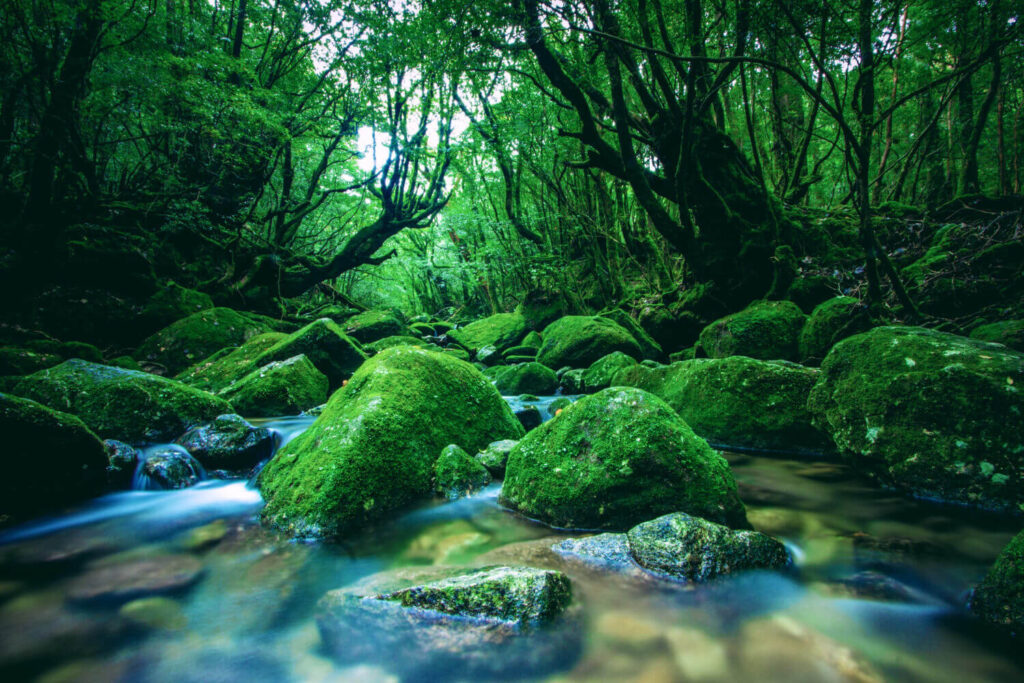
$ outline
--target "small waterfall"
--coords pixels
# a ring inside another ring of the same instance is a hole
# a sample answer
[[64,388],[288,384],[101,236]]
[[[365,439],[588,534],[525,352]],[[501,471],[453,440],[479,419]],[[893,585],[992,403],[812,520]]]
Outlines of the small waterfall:
[[132,481],[132,489],[149,491],[187,488],[207,478],[206,469],[183,447],[176,444],[159,444],[142,450]]

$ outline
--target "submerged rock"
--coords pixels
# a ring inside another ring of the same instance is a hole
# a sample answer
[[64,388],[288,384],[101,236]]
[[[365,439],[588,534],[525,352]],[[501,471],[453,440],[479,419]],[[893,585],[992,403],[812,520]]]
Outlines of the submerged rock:
[[792,301],[761,301],[753,304],[744,310],[713,322],[700,333],[700,346],[710,358],[719,358],[740,355],[763,360],[799,360],[798,339],[808,317]]
[[652,394],[631,388],[611,388],[579,400],[569,409],[526,435],[510,453],[500,500],[503,504],[554,527],[589,529],[626,530],[635,524],[669,512],[682,510],[734,526],[747,527],[746,516],[727,462],[696,435],[669,406]]
[[496,386],[499,392],[504,395],[516,395],[525,393],[540,394],[549,394],[554,393],[558,386],[558,380],[554,371],[546,366],[536,362],[527,362],[510,366],[496,376]]
[[812,414],[807,407],[807,398],[819,375],[818,371],[791,363],[762,361],[740,356],[719,359],[697,359],[673,364],[662,376],[662,380],[655,393],[669,404],[698,435],[714,443],[735,447],[759,450],[804,453],[820,453],[833,451],[831,440],[812,424]]
[[148,454],[136,473],[132,487],[145,490],[173,490],[187,488],[196,484],[204,478],[204,473],[202,468],[196,460],[183,449],[171,448],[164,448]]
[[146,339],[137,350],[135,358],[141,361],[156,364],[163,368],[168,375],[175,375],[197,362],[224,348],[235,347],[255,336],[271,330],[262,323],[229,308],[211,308],[191,315],[175,322]]
[[505,474],[507,461],[510,453],[518,441],[509,439],[505,439],[492,442],[482,451],[476,454],[475,459],[479,461],[490,473],[496,479],[503,479]]
[[1024,355],[993,344],[917,327],[881,327],[839,342],[828,355],[807,403],[817,425],[831,435],[841,453],[854,469],[889,485],[919,496],[992,509],[1015,510],[1024,502],[1020,473],[1024,465],[1024,370]]
[[705,582],[726,574],[753,569],[782,569],[791,563],[789,554],[780,542],[760,532],[745,530],[735,531],[724,526],[682,513],[674,513],[637,525],[627,532],[630,555],[647,571],[690,582]]
[[0,430],[3,440],[0,456],[3,472],[0,482],[0,514],[26,515],[46,511],[99,494],[105,486],[108,461],[104,443],[77,417],[51,409],[35,401],[0,393]]
[[364,363],[344,387],[335,393],[316,422],[279,451],[261,473],[258,482],[267,504],[261,515],[265,523],[302,535],[338,536],[431,494],[434,461],[445,446],[453,443],[473,453],[497,438],[521,437],[523,430],[498,392],[472,365],[443,354],[408,346],[389,348]]
[[226,401],[182,383],[147,373],[106,366],[75,359],[23,378],[16,387],[17,393],[58,410],[64,410],[77,416],[101,437],[116,439],[131,444],[173,440],[194,425],[209,421],[219,415],[234,412]]
[[103,443],[108,455],[107,482],[109,487],[115,489],[127,489],[131,487],[132,479],[140,457],[139,451],[129,445],[119,441],[107,439]]
[[318,602],[317,625],[326,648],[335,659],[347,663],[375,663],[406,678],[418,680],[475,680],[508,677],[510,670],[518,676],[541,676],[571,667],[581,651],[581,630],[576,610],[570,609],[571,587],[566,576],[558,572],[516,567],[493,567],[469,569],[442,568],[377,575],[352,588],[330,591]]
[[976,588],[970,601],[970,611],[983,620],[1014,636],[1020,636],[1024,631],[1024,532],[1021,532],[1004,548],[980,585]]
[[452,331],[448,336],[470,351],[475,353],[488,346],[493,346],[500,352],[513,346],[522,339],[526,332],[526,322],[522,315],[515,313],[500,313],[476,321],[466,326]]
[[203,573],[202,562],[189,555],[165,555],[111,564],[101,564],[73,579],[67,589],[68,597],[72,602],[118,604],[128,602],[142,597],[177,593],[189,588],[200,579]]
[[176,441],[207,469],[248,470],[271,455],[276,444],[277,437],[267,428],[253,426],[239,415],[229,414],[219,416],[209,424],[194,428]]
[[608,354],[618,351],[638,359],[642,357],[640,346],[630,333],[611,320],[596,316],[565,316],[547,326],[542,333],[543,341],[538,353],[537,361],[551,368],[570,366],[574,368],[586,368]]
[[470,494],[481,489],[489,484],[492,478],[487,469],[478,461],[457,445],[452,444],[444,448],[434,465],[435,492],[451,500],[455,500]]
[[253,417],[272,417],[296,414],[324,403],[329,395],[329,379],[315,367],[305,355],[298,355],[288,359],[270,363],[251,372],[220,392],[220,396],[229,401],[239,413]]
[[365,361],[366,356],[352,339],[347,336],[338,325],[328,318],[322,318],[309,324],[280,341],[255,358],[255,366],[263,366],[273,362],[282,361],[304,354],[316,368],[328,378],[332,389],[338,388]]

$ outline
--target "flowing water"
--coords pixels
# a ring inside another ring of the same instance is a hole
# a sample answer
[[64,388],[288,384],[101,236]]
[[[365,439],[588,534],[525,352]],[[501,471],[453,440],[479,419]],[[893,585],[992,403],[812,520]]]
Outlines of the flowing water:
[[[1014,521],[908,499],[871,487],[837,463],[727,453],[754,526],[785,540],[798,562],[791,573],[755,572],[694,589],[594,570],[560,559],[549,547],[564,535],[510,514],[497,505],[498,485],[460,502],[429,504],[339,544],[299,544],[260,527],[254,518],[263,502],[246,481],[209,481],[178,491],[131,491],[104,496],[72,511],[4,532],[0,538],[0,680],[95,681],[394,681],[387,662],[337,662],[322,650],[314,618],[316,601],[326,592],[384,570],[428,565],[521,564],[558,568],[570,574],[583,612],[583,647],[542,678],[563,681],[925,681],[1024,680],[1020,659],[1006,644],[983,631],[962,612],[964,597],[1017,529]],[[313,420],[300,417],[262,422],[289,440]],[[452,673],[424,669],[421,680],[452,678]]]

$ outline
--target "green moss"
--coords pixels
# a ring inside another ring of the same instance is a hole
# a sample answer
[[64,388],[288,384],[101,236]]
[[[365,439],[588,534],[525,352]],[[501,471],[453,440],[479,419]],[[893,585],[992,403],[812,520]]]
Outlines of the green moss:
[[125,369],[141,371],[143,369],[136,360],[130,356],[125,355],[114,358],[107,362],[108,365]]
[[314,366],[328,378],[332,390],[338,388],[362,363],[367,358],[355,342],[347,336],[338,325],[329,319],[323,318],[309,324],[278,342],[257,357],[254,362],[256,366],[262,366],[269,363],[288,359],[298,355],[305,355]]
[[660,345],[633,318],[621,309],[614,309],[601,313],[600,316],[614,321],[629,333],[639,344],[643,359],[663,359],[665,355]]
[[63,360],[77,358],[91,362],[103,363],[103,355],[96,346],[83,342],[63,342],[55,340],[46,339],[44,340],[33,340],[26,342],[25,346],[30,349],[44,353],[58,356]]
[[172,281],[153,295],[147,302],[142,315],[150,329],[159,329],[201,311],[213,308],[214,304],[209,295],[189,288],[183,287]]
[[488,470],[478,461],[457,445],[451,444],[443,449],[433,467],[435,493],[450,500],[455,500],[477,491],[488,485],[492,479]]
[[13,347],[0,347],[0,376],[22,376],[57,365],[62,361],[61,357],[54,354]]
[[720,359],[699,359],[673,364],[662,376],[662,382],[655,393],[672,407],[698,435],[716,444],[747,449],[802,453],[819,453],[832,451],[830,439],[812,425],[812,415],[806,406],[808,396],[818,377],[817,371],[790,363],[761,361],[741,356]]
[[466,362],[470,362],[470,354],[463,349],[452,347],[442,348],[442,352],[453,357]]
[[367,344],[391,336],[405,335],[408,331],[404,323],[391,311],[377,310],[370,310],[351,317],[346,320],[342,328],[344,333],[362,344]]
[[823,276],[815,275],[806,275],[797,278],[790,286],[786,294],[786,298],[792,301],[804,312],[810,314],[818,305],[835,297],[837,288],[834,280]]
[[870,329],[872,323],[866,307],[853,297],[835,297],[822,303],[815,308],[802,330],[799,339],[799,355],[802,360],[819,362],[836,343],[850,336]]
[[542,338],[539,332],[535,330],[531,330],[523,339],[521,342],[521,347],[530,348],[538,350],[542,344]]
[[754,569],[781,569],[791,563],[789,555],[782,543],[760,532],[746,530],[736,531],[700,518],[681,513],[673,513],[638,525],[628,531],[627,537],[630,554],[642,568],[656,574],[694,583],[712,580],[721,576]]
[[542,336],[544,341],[538,353],[537,361],[551,368],[570,366],[577,368],[586,368],[601,358],[618,350],[639,360],[642,356],[641,348],[629,332],[613,321],[601,317],[567,316],[556,321],[543,330]]
[[49,408],[35,401],[0,393],[0,430],[5,443],[0,451],[0,461],[4,474],[0,479],[0,515],[22,516],[52,510],[100,493],[105,485],[108,460],[104,444],[78,417]]
[[73,359],[52,368],[35,373],[22,379],[15,388],[17,394],[40,402],[56,410],[61,410],[74,414],[101,437],[115,439],[133,444],[174,440],[192,426],[211,420],[219,415],[234,412],[226,401],[182,383],[147,373],[106,366]]
[[285,360],[273,362],[258,368],[220,392],[220,396],[231,403],[240,414],[250,417],[271,417],[297,414],[324,403],[328,398],[329,380],[303,354]]
[[473,453],[496,439],[521,436],[524,432],[496,390],[472,365],[443,354],[408,346],[388,348],[364,363],[344,387],[334,394],[314,425],[283,447],[260,474],[259,486],[267,503],[261,515],[265,523],[300,535],[339,536],[430,494],[433,465],[442,448],[453,443]]
[[667,404],[653,395],[637,389],[617,387],[581,399],[560,414],[526,435],[510,453],[500,500],[505,505],[555,527],[590,529],[626,530],[637,523],[674,511],[684,511],[735,526],[748,526],[728,463],[708,446]]
[[168,375],[176,375],[191,365],[221,349],[238,346],[254,336],[270,331],[267,327],[253,321],[250,317],[228,308],[213,308],[195,314],[173,323],[145,340],[134,355],[139,362],[155,364],[163,368]]
[[416,337],[401,335],[396,336],[390,336],[368,344],[364,346],[364,351],[371,354],[394,346],[405,345],[419,346],[427,348],[438,348],[431,344],[427,345],[422,339]]
[[558,380],[554,372],[548,367],[536,362],[527,362],[507,367],[503,372],[496,376],[496,388],[504,395],[516,395],[524,393],[547,394],[553,394],[558,386]]
[[986,508],[1016,510],[1024,499],[1019,473],[1024,465],[1024,400],[1020,388],[1024,382],[1024,355],[993,344],[916,327],[880,327],[840,342],[829,353],[807,403],[817,425],[830,434],[840,450],[854,468],[882,482],[916,495]]
[[453,330],[448,336],[470,351],[475,352],[485,346],[494,346],[501,352],[514,345],[522,339],[526,332],[526,322],[522,315],[515,313],[499,313],[474,322],[462,328]]
[[516,307],[515,312],[523,316],[527,329],[534,331],[540,331],[553,322],[564,315],[568,310],[561,293],[536,289],[526,294],[523,301]]
[[989,342],[1000,343],[1018,351],[1024,351],[1024,320],[1008,320],[982,325],[972,330],[970,334],[971,338]]
[[529,357],[536,358],[538,348],[529,346],[519,345],[507,349],[503,354],[504,358],[519,357]]
[[739,355],[765,360],[798,360],[798,339],[807,317],[791,301],[764,301],[756,302],[744,310],[721,319],[706,327],[700,334],[700,346],[709,357],[718,358]]
[[1012,635],[1018,636],[1024,633],[1024,531],[1016,535],[1000,554],[980,585],[976,589],[970,602],[970,610],[980,618]]
[[672,366],[662,365],[655,367],[639,364],[619,368],[612,376],[609,386],[628,386],[641,389],[659,396],[666,378]]
[[637,360],[621,352],[614,352],[594,362],[582,375],[584,390],[591,392],[606,388],[611,385],[613,376],[620,370],[637,365]]
[[549,412],[553,417],[559,410],[563,410],[572,405],[573,401],[567,397],[559,397],[551,402],[548,407]]
[[268,350],[288,337],[284,333],[269,332],[252,338],[237,348],[228,348],[219,350],[204,360],[179,374],[176,379],[202,390],[213,392],[221,391],[256,368],[255,360]]

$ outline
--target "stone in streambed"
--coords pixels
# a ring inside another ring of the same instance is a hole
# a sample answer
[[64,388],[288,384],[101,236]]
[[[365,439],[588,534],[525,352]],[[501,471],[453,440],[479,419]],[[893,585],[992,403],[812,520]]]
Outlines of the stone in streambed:
[[203,573],[202,562],[189,555],[166,555],[111,564],[101,564],[72,579],[67,589],[68,598],[73,602],[96,604],[120,604],[142,597],[177,593],[189,588],[199,580]]
[[254,370],[220,392],[220,396],[229,401],[240,414],[253,417],[271,417],[295,414],[324,403],[329,395],[329,379],[316,368],[306,356],[301,354],[285,360],[272,362]]
[[635,359],[622,352],[613,352],[591,364],[582,375],[583,389],[589,392],[594,392],[611,386],[613,377],[619,370],[631,367],[638,363]]
[[434,465],[435,492],[449,500],[455,500],[480,490],[489,484],[492,479],[490,474],[486,468],[457,445],[452,444],[444,448]]
[[223,390],[252,371],[257,367],[255,362],[258,357],[283,340],[287,339],[288,335],[278,332],[269,332],[253,337],[236,348],[225,348],[220,350],[177,375],[176,379],[199,389],[215,393]]
[[228,414],[219,416],[210,423],[192,429],[175,442],[180,445],[201,464],[208,469],[247,470],[254,466],[271,455],[277,440],[275,434],[265,427],[254,427],[239,415]]
[[581,399],[568,410],[527,434],[513,449],[509,457],[500,499],[504,505],[552,526],[562,528],[624,530],[659,515],[681,510],[740,528],[749,526],[728,463],[691,430],[668,405],[652,394],[632,388],[615,387]]
[[387,337],[405,335],[408,331],[404,323],[391,311],[371,310],[354,315],[346,320],[343,327],[344,334],[363,344],[368,344]]
[[470,351],[475,353],[488,346],[494,346],[499,352],[514,346],[526,334],[526,322],[522,315],[515,313],[499,313],[477,321],[449,333],[449,337]]
[[257,483],[267,503],[262,513],[263,522],[299,535],[338,536],[432,494],[433,464],[444,447],[452,443],[474,453],[496,439],[522,436],[523,430],[498,392],[472,365],[444,354],[409,346],[388,348],[364,363],[344,387],[335,393],[316,422],[281,449],[262,471]]
[[195,313],[173,323],[146,339],[137,350],[135,358],[142,362],[156,364],[165,370],[166,374],[173,376],[221,349],[238,346],[253,337],[271,330],[262,323],[244,314],[228,308],[212,308]]
[[337,389],[365,361],[366,356],[353,339],[347,336],[341,327],[328,318],[322,318],[311,323],[291,334],[255,358],[254,365],[259,367],[274,362],[285,361],[298,355],[305,355],[314,366],[328,378],[331,389]]
[[740,355],[763,360],[799,360],[798,338],[808,317],[791,301],[762,301],[752,304],[744,310],[713,322],[700,333],[700,346],[709,358],[718,358]]
[[505,474],[508,457],[514,446],[518,443],[516,440],[506,439],[492,442],[482,451],[476,454],[475,459],[483,465],[495,479],[503,479]]
[[182,448],[176,447],[159,448],[147,454],[145,459],[135,476],[133,487],[145,490],[176,490],[190,487],[198,483],[204,478],[204,472],[196,460]]
[[549,394],[554,393],[558,386],[558,380],[554,372],[546,366],[536,362],[528,362],[510,366],[496,376],[496,386],[499,392],[504,395],[516,395],[525,393],[538,394]]
[[1020,532],[1003,550],[979,586],[975,589],[970,602],[970,611],[986,622],[1013,636],[1020,636],[1024,631],[1024,532]]
[[140,457],[139,451],[132,446],[116,440],[107,439],[103,443],[108,455],[107,478],[107,485],[113,489],[127,489],[131,487],[132,479]]
[[643,355],[639,345],[632,335],[612,320],[595,316],[565,316],[547,326],[542,333],[543,341],[537,356],[537,361],[551,368],[559,368],[566,365],[576,368],[585,368],[608,354],[619,351],[638,359]]

